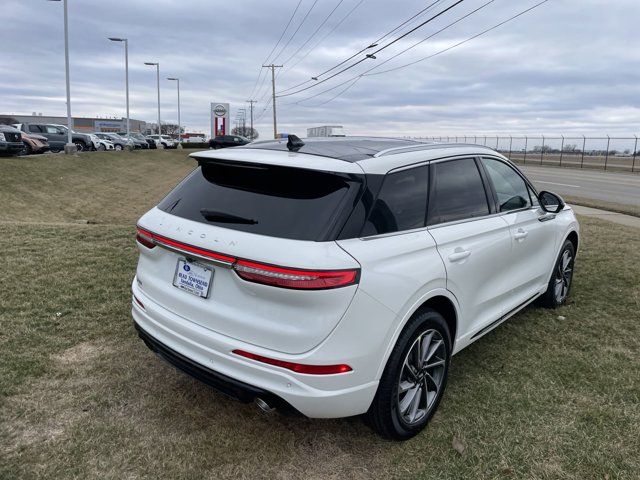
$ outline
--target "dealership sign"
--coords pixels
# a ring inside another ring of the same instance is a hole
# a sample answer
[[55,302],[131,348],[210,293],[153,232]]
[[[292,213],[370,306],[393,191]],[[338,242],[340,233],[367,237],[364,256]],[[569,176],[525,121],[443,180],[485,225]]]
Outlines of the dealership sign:
[[211,136],[212,138],[216,136],[229,134],[229,127],[230,123],[229,116],[230,107],[229,103],[223,103],[213,102],[211,105]]

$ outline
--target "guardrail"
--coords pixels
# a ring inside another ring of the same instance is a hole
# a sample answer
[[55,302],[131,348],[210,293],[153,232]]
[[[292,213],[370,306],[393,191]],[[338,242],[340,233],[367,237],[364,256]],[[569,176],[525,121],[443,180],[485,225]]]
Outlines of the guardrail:
[[515,162],[525,164],[549,165],[633,172],[640,170],[640,151],[638,151],[638,136],[628,137],[615,137],[609,136],[599,137],[575,136],[511,136],[460,135],[450,136],[413,137],[420,140],[429,140],[454,143],[468,143],[484,145],[495,149]]

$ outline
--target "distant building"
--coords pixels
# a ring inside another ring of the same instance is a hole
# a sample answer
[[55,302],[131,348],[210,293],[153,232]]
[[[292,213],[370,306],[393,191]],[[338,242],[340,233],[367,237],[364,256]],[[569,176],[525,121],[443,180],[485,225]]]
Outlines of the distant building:
[[[72,117],[73,129],[78,132],[121,132],[126,131],[126,118],[117,119],[90,117]],[[67,125],[67,120],[66,116],[20,115],[8,115],[0,115],[0,116],[13,118],[17,120],[17,123],[45,123]],[[147,128],[147,122],[134,119],[130,119],[130,132],[146,132]]]
[[342,126],[332,125],[334,126],[323,126],[308,128],[307,131],[307,137],[341,137],[345,136]]

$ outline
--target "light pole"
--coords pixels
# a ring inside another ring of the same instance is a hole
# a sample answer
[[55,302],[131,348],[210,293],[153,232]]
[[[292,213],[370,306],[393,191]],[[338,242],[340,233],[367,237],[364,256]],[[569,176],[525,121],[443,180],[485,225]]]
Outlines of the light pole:
[[182,142],[181,127],[180,102],[180,79],[175,77],[167,77],[167,80],[172,81],[176,81],[177,83],[178,106],[178,126],[179,144],[183,143]]
[[145,62],[145,65],[152,66],[156,66],[157,72],[157,98],[158,106],[157,104],[158,112],[158,130],[159,140],[161,140],[161,128],[160,105],[160,82],[159,77],[160,79],[159,70],[159,63],[157,62]]
[[[72,120],[71,115],[70,92],[70,81],[69,58],[68,24],[68,15],[67,0],[62,0],[63,3],[64,19],[65,55],[66,90],[67,121],[67,143],[65,146],[65,153],[70,154],[75,153],[77,149],[72,140]],[[52,1],[62,1],[60,0],[49,0]]]
[[256,103],[256,100],[255,100],[249,99],[251,100],[246,100],[246,102],[250,103],[250,126],[251,140],[254,140],[253,135],[254,130],[253,129],[253,104]]
[[128,39],[122,38],[109,37],[109,40],[113,42],[123,42],[125,46],[125,65],[126,87],[126,128],[127,138],[130,134],[130,120],[129,97],[129,86],[128,63]]

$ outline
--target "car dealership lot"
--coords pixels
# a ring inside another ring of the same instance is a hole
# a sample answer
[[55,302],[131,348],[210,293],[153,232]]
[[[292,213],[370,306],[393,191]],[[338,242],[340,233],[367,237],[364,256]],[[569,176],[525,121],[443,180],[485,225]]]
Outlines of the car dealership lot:
[[532,477],[603,478],[632,477],[640,468],[636,445],[640,434],[640,236],[635,229],[581,217],[583,242],[577,259],[575,281],[569,305],[555,311],[529,308],[453,358],[450,382],[439,411],[424,433],[404,444],[382,441],[357,419],[323,421],[259,412],[257,408],[230,400],[158,361],[136,337],[130,315],[130,285],[137,257],[133,229],[136,219],[196,164],[180,151],[146,151],[103,155],[55,156],[3,159],[0,169],[0,244],[4,273],[1,277],[0,340],[4,359],[0,366],[0,478],[164,477],[169,478],[217,478],[225,476],[261,478],[370,478],[389,474],[429,478]]

